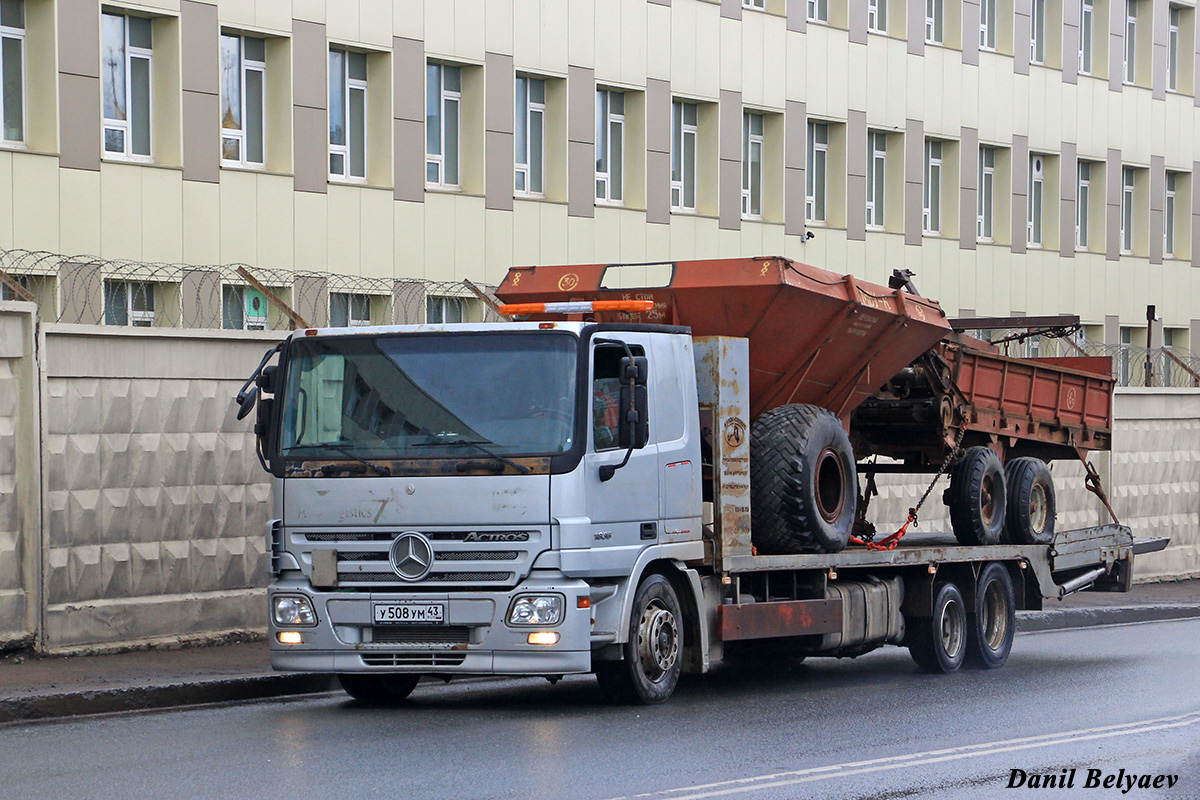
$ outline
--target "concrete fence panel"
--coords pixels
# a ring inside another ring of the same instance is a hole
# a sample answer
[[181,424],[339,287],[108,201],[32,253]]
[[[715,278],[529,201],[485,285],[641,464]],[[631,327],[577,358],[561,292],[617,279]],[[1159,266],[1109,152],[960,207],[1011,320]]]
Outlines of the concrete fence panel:
[[233,395],[279,334],[188,331],[173,336],[163,330],[46,325],[45,423],[44,427],[45,579],[44,644],[54,648],[261,627],[265,622],[262,591],[267,575],[263,529],[270,505],[270,481],[257,462],[251,420],[237,421]]
[[32,641],[37,629],[40,540],[38,441],[38,400],[36,307],[33,303],[0,302],[0,648],[26,645]]

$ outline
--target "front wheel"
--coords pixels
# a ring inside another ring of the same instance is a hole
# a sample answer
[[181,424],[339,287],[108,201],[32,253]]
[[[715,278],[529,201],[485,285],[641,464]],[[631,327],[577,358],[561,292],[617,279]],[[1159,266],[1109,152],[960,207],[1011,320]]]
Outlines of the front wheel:
[[655,574],[644,579],[636,592],[631,615],[629,639],[623,647],[624,660],[597,663],[594,670],[601,689],[608,697],[616,702],[638,704],[657,704],[668,699],[677,685],[681,671],[684,642],[682,614],[675,590],[665,577]]
[[421,675],[413,674],[370,674],[353,673],[337,675],[343,688],[352,698],[366,705],[389,705],[398,703],[408,697],[417,686]]
[[965,606],[960,590],[952,583],[941,583],[936,586],[932,616],[927,618],[915,618],[910,621],[906,642],[914,662],[925,671],[949,673],[956,671],[962,664],[967,649],[968,623]]

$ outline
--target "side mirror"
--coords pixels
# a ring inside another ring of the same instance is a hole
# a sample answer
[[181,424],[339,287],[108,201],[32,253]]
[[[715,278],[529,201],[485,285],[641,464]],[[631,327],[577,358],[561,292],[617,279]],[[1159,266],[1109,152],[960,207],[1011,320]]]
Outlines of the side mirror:
[[632,378],[636,386],[646,387],[648,380],[648,361],[646,357],[627,357],[620,358],[619,365],[620,383],[626,386]]
[[248,416],[255,407],[259,394],[259,388],[256,386],[251,388],[247,391],[239,392],[236,399],[239,407],[236,419],[241,420]]
[[[649,421],[647,380],[648,376],[648,360],[644,357],[622,357],[619,363],[619,369],[622,379],[619,398],[619,411],[618,446],[627,449],[643,449],[649,441]],[[629,384],[631,378],[635,385],[631,388]]]
[[278,372],[278,365],[271,365],[264,368],[257,377],[255,382],[258,388],[264,393],[273,395],[277,394]]

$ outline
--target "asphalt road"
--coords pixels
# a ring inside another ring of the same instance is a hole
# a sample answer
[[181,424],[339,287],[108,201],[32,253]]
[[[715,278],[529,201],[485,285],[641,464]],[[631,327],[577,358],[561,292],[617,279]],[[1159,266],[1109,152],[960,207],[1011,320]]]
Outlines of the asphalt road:
[[[584,800],[640,796],[660,800],[691,798],[890,798],[1140,797],[1200,798],[1200,619],[1020,635],[1006,668],[935,676],[917,673],[904,650],[892,647],[852,661],[811,659],[801,664],[741,665],[683,682],[672,702],[653,708],[614,707],[603,702],[591,678],[571,678],[553,686],[540,679],[421,685],[406,706],[393,709],[362,709],[340,694],[307,699],[0,727],[0,784],[8,797],[196,797],[576,798]],[[1074,767],[1074,789],[1006,790],[1014,769],[1060,778]],[[1123,791],[1130,775],[1178,775],[1172,788]],[[1085,789],[1090,769],[1121,783],[1113,788]]]

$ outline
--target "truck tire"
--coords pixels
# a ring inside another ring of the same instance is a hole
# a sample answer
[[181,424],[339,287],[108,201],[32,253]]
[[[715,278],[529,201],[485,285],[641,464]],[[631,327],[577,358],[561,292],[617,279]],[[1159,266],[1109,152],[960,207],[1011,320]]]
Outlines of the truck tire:
[[615,702],[626,704],[656,704],[666,701],[674,691],[681,673],[684,642],[683,635],[684,626],[678,598],[670,582],[663,575],[651,574],[644,579],[636,591],[631,614],[629,639],[623,646],[623,660],[598,662],[593,667],[602,692]]
[[964,603],[960,590],[952,583],[938,583],[934,588],[933,612],[931,617],[915,617],[906,621],[906,635],[905,642],[915,663],[924,671],[936,673],[952,673],[962,665],[966,653],[968,640],[968,621]]
[[993,545],[1000,543],[1005,521],[1006,505],[1006,489],[1004,471],[998,456],[988,447],[976,446],[968,448],[952,470],[950,487],[947,496],[952,529],[957,540],[963,545]]
[[368,705],[389,705],[398,703],[408,697],[418,684],[421,675],[404,673],[376,674],[349,673],[338,675],[338,679],[346,693],[359,702]]
[[1005,540],[1014,544],[1050,544],[1054,538],[1056,509],[1054,483],[1049,469],[1044,461],[1029,456],[1011,460],[1005,467],[1005,480],[1007,492],[1007,505],[1005,531]]
[[811,405],[798,404],[784,406],[765,412],[756,419],[751,428],[750,455],[752,539],[760,554],[788,554],[810,552],[834,553],[845,549],[854,522],[857,498],[856,466],[849,438],[840,421],[830,411]]
[[988,669],[995,669],[1003,666],[1011,652],[1016,626],[1014,589],[1008,570],[999,562],[990,562],[980,572],[977,585],[975,608],[968,621],[968,631],[967,662],[972,666]]

